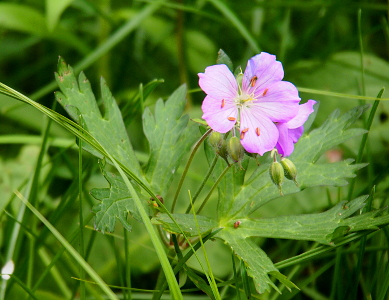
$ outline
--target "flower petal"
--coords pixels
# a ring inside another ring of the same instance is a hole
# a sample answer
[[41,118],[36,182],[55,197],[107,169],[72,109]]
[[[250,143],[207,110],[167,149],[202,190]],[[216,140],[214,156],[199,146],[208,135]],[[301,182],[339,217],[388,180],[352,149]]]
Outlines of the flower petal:
[[293,103],[284,103],[262,103],[256,104],[252,106],[253,113],[264,116],[268,117],[271,121],[284,123],[292,119],[296,115],[298,111],[298,106],[296,102],[295,106]]
[[292,143],[296,143],[302,135],[304,131],[304,126],[302,126],[292,129],[288,129],[288,132],[289,138],[294,142]]
[[298,104],[300,100],[297,89],[293,84],[283,81],[275,83],[268,88],[266,92],[261,95],[257,95],[255,100],[252,102],[254,103],[252,107],[255,112],[255,114],[264,115],[270,118],[274,122],[287,122],[296,116],[298,112],[299,106]]
[[241,134],[241,143],[245,150],[251,153],[257,153],[261,155],[268,151],[272,150],[275,146],[277,142],[279,135],[277,128],[271,120],[265,116],[257,115],[252,112],[251,108],[247,107],[243,107],[240,114],[241,122],[240,126]]
[[233,100],[228,98],[220,100],[213,98],[210,96],[206,96],[202,104],[203,115],[202,118],[207,121],[208,125],[214,130],[221,133],[225,133],[232,129],[236,122],[238,115],[238,110]]
[[254,97],[261,102],[290,102],[288,101],[298,102],[301,100],[299,96],[297,88],[291,83],[286,81],[279,81],[268,86],[263,90],[258,90],[254,93]]
[[299,105],[299,108],[298,113],[294,118],[287,122],[288,128],[291,129],[297,128],[301,126],[305,123],[309,116],[314,110],[313,109],[313,105],[317,102],[313,100],[308,100],[306,103]]
[[248,61],[244,74],[242,82],[242,88],[250,94],[255,90],[262,90],[275,82],[283,80],[284,73],[282,65],[280,62],[276,61],[276,56],[265,52],[261,52],[261,53],[253,57]]
[[293,141],[290,137],[289,135],[289,131],[286,123],[280,123],[276,125],[279,132],[279,138],[276,147],[278,151],[281,155],[285,157],[290,155],[293,151],[294,149],[294,145]]
[[219,99],[232,98],[236,96],[238,92],[238,86],[235,78],[227,66],[223,64],[215,65],[206,68],[204,73],[198,73],[199,79],[199,84],[202,90],[208,95],[215,99]]

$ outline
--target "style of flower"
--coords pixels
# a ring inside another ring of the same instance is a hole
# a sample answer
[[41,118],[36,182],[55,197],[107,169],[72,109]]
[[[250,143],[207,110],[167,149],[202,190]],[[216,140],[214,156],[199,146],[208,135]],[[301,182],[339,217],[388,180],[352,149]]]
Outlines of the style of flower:
[[297,114],[294,118],[289,121],[285,123],[276,123],[279,133],[279,138],[276,146],[278,153],[285,157],[291,155],[294,149],[294,145],[302,135],[304,130],[303,124],[305,123],[309,116],[313,111],[313,105],[317,102],[313,100],[309,100],[305,103],[298,106],[299,109]]
[[299,99],[297,88],[290,82],[282,81],[284,74],[282,64],[276,60],[274,55],[263,52],[249,59],[241,81],[239,83],[225,64],[214,65],[206,68],[204,73],[199,73],[199,84],[203,91],[207,94],[202,105],[203,115],[202,117],[213,130],[221,133],[225,133],[235,128],[239,129],[241,143],[247,152],[262,154],[273,149],[279,140],[279,131],[274,123],[286,123],[295,117],[299,110]]

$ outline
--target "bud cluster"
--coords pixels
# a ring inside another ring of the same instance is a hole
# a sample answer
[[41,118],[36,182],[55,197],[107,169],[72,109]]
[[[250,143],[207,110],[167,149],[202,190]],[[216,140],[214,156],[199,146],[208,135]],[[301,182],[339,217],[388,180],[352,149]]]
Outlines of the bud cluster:
[[[221,157],[230,165],[229,159],[236,163],[241,164],[245,153],[250,156],[256,159],[256,155],[252,153],[247,153],[242,146],[240,140],[237,136],[233,136],[229,138],[225,138],[229,135],[224,135],[216,131],[212,131],[209,137],[209,142],[215,151],[217,155]],[[274,161],[270,164],[269,173],[270,177],[273,183],[277,186],[279,190],[281,195],[283,195],[282,190],[282,185],[284,181],[284,178],[291,180],[298,186],[298,183],[296,179],[297,175],[297,170],[295,165],[290,159],[283,157],[279,154],[277,149],[273,149],[271,152],[271,156]]]
[[277,186],[279,190],[281,195],[283,195],[282,190],[282,185],[284,181],[284,177],[289,180],[293,180],[297,187],[298,183],[296,179],[297,175],[297,170],[293,162],[290,160],[286,158],[281,158],[280,162],[277,161],[277,150],[273,150],[272,153],[273,161],[270,166],[269,171],[270,177],[273,183]]
[[213,130],[209,137],[209,142],[215,151],[217,155],[223,158],[229,165],[228,158],[230,158],[234,163],[238,163],[240,164],[244,157],[245,151],[240,142],[239,138],[235,136],[226,139],[221,133],[214,131]]

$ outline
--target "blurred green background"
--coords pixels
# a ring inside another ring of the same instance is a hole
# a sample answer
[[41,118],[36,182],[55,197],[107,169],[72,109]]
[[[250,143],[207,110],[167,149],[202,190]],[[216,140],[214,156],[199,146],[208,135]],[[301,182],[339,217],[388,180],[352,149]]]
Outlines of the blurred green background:
[[[218,49],[223,49],[230,57],[235,66],[244,68],[248,59],[262,50],[274,54],[284,65],[285,79],[294,83],[297,87],[349,94],[375,97],[381,88],[389,86],[389,48],[388,1],[322,0],[243,0],[239,1],[207,0],[146,1],[94,0],[17,0],[0,2],[0,81],[35,100],[64,114],[64,110],[54,103],[53,93],[57,88],[53,77],[59,55],[78,71],[84,70],[98,98],[100,75],[105,78],[121,109],[131,140],[141,159],[147,156],[147,143],[142,133],[141,115],[144,106],[152,106],[159,97],[165,98],[184,82],[189,88],[187,112],[191,117],[201,118],[200,106],[204,95],[198,88],[198,73],[216,62]],[[12,216],[16,216],[21,202],[13,197],[13,190],[22,187],[34,171],[35,161],[39,152],[40,137],[47,121],[45,117],[34,109],[0,94],[0,265],[4,264],[14,222]],[[49,148],[44,158],[46,168],[42,170],[37,206],[66,237],[77,227],[78,211],[76,182],[77,156],[74,137],[53,123]],[[386,203],[389,186],[389,105],[387,101],[381,101],[370,134],[368,150],[363,160],[371,165],[360,172],[353,196],[369,193],[373,184],[377,185],[374,206],[378,207]],[[338,189],[319,187],[273,201],[257,212],[259,217],[316,212],[327,208],[347,196],[347,187]],[[120,279],[124,272],[119,263],[124,257],[122,228],[117,227],[118,238],[88,230],[86,238],[89,242],[89,262],[108,283],[120,285]],[[130,253],[134,287],[154,289],[159,262],[141,225],[133,221],[134,233],[130,234]],[[13,258],[17,265],[15,273],[21,278],[29,278],[25,267],[29,262],[28,255],[37,255],[32,267],[37,276],[41,275],[45,267],[60,246],[38,222],[34,220],[31,230],[40,235],[37,245],[46,251],[47,261],[39,251],[28,254],[29,228],[22,228],[24,235],[17,243]],[[68,299],[74,292],[78,284],[71,276],[77,277],[77,265],[64,255],[58,266],[64,282],[60,293],[55,286],[59,282],[51,278],[38,287],[40,299]],[[342,98],[312,93],[300,93],[302,100],[315,99],[321,103],[313,128],[321,124],[332,111],[338,108],[343,112],[365,102],[357,99]],[[308,242],[262,241],[259,243],[275,262],[308,249]],[[226,278],[231,271],[229,249],[219,241],[208,243],[207,248],[216,277]],[[90,188],[107,186],[98,169],[96,158],[85,154],[85,213],[97,202],[88,195]],[[204,156],[199,153],[182,190],[195,190],[207,168]],[[353,140],[339,147],[321,159],[355,158],[360,140]],[[139,98],[139,88],[156,79],[162,81],[143,103]],[[315,287],[316,292],[328,295],[329,280],[322,279]],[[7,292],[8,297],[24,295],[19,286],[13,283]],[[206,214],[212,216],[215,212],[215,196]],[[305,288],[299,297],[309,299],[311,290]],[[142,259],[137,258],[141,251]]]

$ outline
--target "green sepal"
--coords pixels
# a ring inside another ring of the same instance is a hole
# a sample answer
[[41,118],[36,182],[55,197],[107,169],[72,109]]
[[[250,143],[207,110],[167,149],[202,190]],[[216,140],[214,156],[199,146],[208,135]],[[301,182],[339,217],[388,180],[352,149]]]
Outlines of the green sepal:
[[194,118],[190,120],[201,125],[208,127],[208,125],[206,121],[202,119],[198,118]]
[[230,69],[231,73],[233,69],[233,64],[231,60],[227,54],[221,49],[218,52],[218,56],[216,62],[218,64],[223,64],[228,65],[226,66]]

